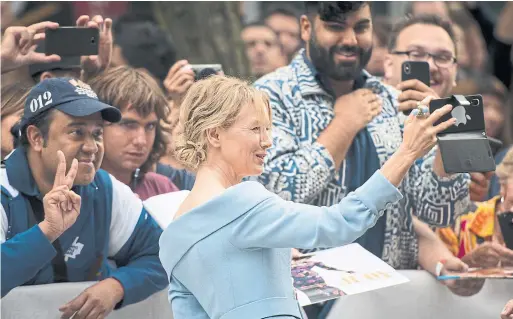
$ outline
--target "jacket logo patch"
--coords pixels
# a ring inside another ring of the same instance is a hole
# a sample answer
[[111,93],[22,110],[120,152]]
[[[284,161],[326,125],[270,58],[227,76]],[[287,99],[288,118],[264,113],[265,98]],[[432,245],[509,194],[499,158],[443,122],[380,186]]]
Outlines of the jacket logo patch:
[[67,262],[69,258],[71,258],[75,259],[81,252],[84,246],[84,244],[78,242],[79,237],[76,237],[71,246],[69,247],[64,256],[65,256],[65,262]]

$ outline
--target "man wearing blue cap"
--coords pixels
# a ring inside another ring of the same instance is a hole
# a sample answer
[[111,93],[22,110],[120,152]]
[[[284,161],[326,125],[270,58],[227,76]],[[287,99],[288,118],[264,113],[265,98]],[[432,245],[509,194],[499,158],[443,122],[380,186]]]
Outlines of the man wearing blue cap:
[[[102,318],[114,309],[140,301],[167,286],[168,280],[158,258],[158,241],[161,230],[129,188],[100,168],[104,152],[102,136],[104,121],[115,122],[120,121],[121,115],[117,109],[101,102],[87,84],[72,78],[52,78],[41,82],[32,89],[27,98],[19,132],[20,145],[7,157],[0,171],[1,189],[0,235],[1,249],[1,294],[3,298],[13,288],[23,285],[45,284],[59,282],[100,281],[59,309],[63,314],[63,318]],[[107,263],[107,258],[115,262],[115,268]],[[69,170],[65,176],[66,166]]]

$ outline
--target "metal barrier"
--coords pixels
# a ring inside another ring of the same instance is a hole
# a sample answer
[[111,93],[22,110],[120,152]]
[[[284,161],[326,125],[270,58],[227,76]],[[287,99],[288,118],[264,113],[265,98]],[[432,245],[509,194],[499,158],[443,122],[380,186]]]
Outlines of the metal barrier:
[[482,290],[476,295],[469,297],[462,297],[454,295],[449,289],[439,283],[428,272],[412,270],[408,271],[399,271],[410,279],[409,283],[352,296],[348,298],[341,297],[333,307],[328,319],[374,319],[378,318],[409,319],[413,318],[418,319],[491,319],[500,318],[500,313],[507,301],[513,298],[513,280],[487,280]]
[[[31,286],[24,286],[14,289],[1,300],[1,319],[59,319],[62,314],[58,311],[59,307],[70,301],[88,287],[95,283],[91,282],[84,282],[80,283],[65,283]],[[107,318],[112,319],[171,319],[173,318],[171,309],[167,299],[167,288],[143,301],[112,312]]]
[[[513,298],[513,280],[488,280],[480,293],[471,297],[460,297],[453,294],[445,287],[439,283],[429,274],[423,271],[399,271],[411,280],[409,283],[339,299],[333,308],[328,319],[369,319],[382,318],[405,319],[451,319],[455,318],[476,319],[498,318],[501,310],[508,300]],[[58,308],[79,294],[93,283],[67,283],[36,286],[27,286],[16,288],[1,300],[1,319],[22,319],[27,318],[34,319],[41,318],[48,319],[61,318]],[[144,301],[111,313],[108,319],[172,319],[172,312],[167,300],[167,290],[163,290]]]

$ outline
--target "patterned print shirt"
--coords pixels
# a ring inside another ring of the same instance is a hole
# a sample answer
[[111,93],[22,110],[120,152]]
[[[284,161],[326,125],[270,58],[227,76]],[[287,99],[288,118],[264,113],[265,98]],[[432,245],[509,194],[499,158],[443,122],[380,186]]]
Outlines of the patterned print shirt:
[[[333,158],[325,148],[315,141],[333,119],[335,98],[322,86],[303,50],[296,57],[291,64],[265,76],[255,83],[255,87],[268,93],[273,114],[273,147],[269,149],[264,172],[258,179],[266,188],[287,200],[321,206],[329,206],[339,202],[347,193],[345,177],[345,161],[336,172]],[[417,268],[418,252],[418,242],[413,228],[411,214],[415,214],[422,220],[433,226],[443,227],[451,224],[456,216],[465,213],[470,204],[469,191],[470,174],[457,174],[442,178],[435,174],[432,169],[435,150],[431,152],[412,166],[399,188],[405,197],[400,202],[388,208],[384,217],[386,221],[382,259],[396,269],[408,269]],[[403,128],[402,124],[403,118],[398,113],[397,91],[391,87],[386,85],[363,70],[366,81],[364,87],[368,88],[379,95],[383,101],[383,112],[372,120],[367,126],[376,148],[381,166],[385,163],[398,148],[402,141]]]

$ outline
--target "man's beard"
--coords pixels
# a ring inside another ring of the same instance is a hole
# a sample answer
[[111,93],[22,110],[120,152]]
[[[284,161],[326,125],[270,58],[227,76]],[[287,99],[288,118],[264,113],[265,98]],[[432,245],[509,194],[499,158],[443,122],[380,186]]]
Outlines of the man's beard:
[[[314,32],[312,32],[312,36],[309,42],[309,52],[311,61],[319,73],[325,75],[334,80],[339,81],[347,81],[354,80],[361,72],[370,60],[372,53],[372,47],[366,51],[357,46],[332,46],[328,50],[318,44],[315,37]],[[343,62],[335,63],[335,53],[352,53],[356,54],[358,58],[355,62]]]

